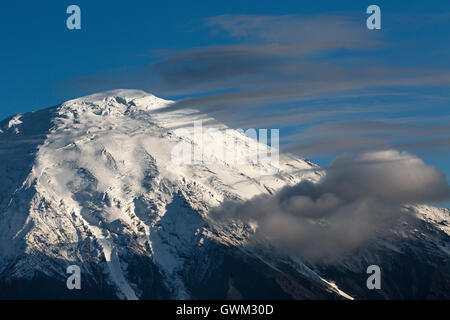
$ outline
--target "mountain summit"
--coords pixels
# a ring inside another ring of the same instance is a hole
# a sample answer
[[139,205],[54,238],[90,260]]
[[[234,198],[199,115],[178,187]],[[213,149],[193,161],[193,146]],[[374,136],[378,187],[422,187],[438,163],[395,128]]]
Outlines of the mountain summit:
[[[274,194],[282,187],[306,180],[317,182],[322,175],[316,166],[306,160],[290,156],[280,156],[278,173],[269,175],[264,173],[268,164],[255,162],[235,164],[219,153],[208,153],[208,148],[201,148],[205,161],[185,163],[173,161],[173,149],[181,143],[206,144],[195,140],[193,121],[202,121],[203,129],[213,128],[224,131],[226,126],[191,109],[169,108],[172,103],[139,90],[114,90],[69,101],[57,107],[15,116],[0,122],[0,279],[0,295],[4,298],[62,298],[179,299],[184,298],[251,299],[266,298],[289,299],[313,298],[319,299],[388,298],[448,298],[450,290],[449,211],[427,206],[411,207],[422,223],[418,228],[401,237],[390,239],[379,238],[337,263],[314,263],[279,254],[263,247],[245,246],[252,227],[242,225],[214,226],[208,215],[210,209],[219,206],[226,199],[239,201],[263,194]],[[381,291],[371,291],[366,288],[366,267],[374,263],[386,271]],[[67,290],[67,266],[80,266],[82,290]],[[227,130],[226,134],[243,145],[250,145],[255,142],[240,131]]]

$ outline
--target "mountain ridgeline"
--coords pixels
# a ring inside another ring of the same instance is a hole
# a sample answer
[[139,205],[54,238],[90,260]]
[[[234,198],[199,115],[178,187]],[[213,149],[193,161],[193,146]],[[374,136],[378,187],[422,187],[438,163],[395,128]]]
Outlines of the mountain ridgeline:
[[[207,155],[215,161],[187,163],[173,163],[171,150],[181,142],[194,143],[192,134],[176,135],[176,130],[181,127],[191,134],[193,120],[201,120],[208,126],[223,130],[226,126],[191,109],[170,109],[171,102],[138,90],[116,90],[68,101],[60,106],[15,116],[0,122],[0,299],[314,299],[448,299],[450,295],[450,214],[449,210],[425,206],[412,206],[407,209],[417,217],[416,225],[406,231],[374,238],[336,260],[311,261],[288,255],[266,245],[259,246],[250,240],[253,233],[252,227],[238,221],[226,224],[216,224],[209,215],[212,208],[220,207],[224,200],[244,201],[256,196],[276,194],[281,188],[305,181],[317,183],[323,176],[320,168],[303,159],[287,155],[280,156],[278,173],[264,174],[267,164],[251,163],[235,165],[221,158],[220,154]],[[81,271],[81,290],[69,290],[66,285],[67,266],[78,265]],[[381,290],[368,290],[366,268],[377,264],[381,269]],[[251,138],[237,131],[226,131],[245,146],[252,143]]]

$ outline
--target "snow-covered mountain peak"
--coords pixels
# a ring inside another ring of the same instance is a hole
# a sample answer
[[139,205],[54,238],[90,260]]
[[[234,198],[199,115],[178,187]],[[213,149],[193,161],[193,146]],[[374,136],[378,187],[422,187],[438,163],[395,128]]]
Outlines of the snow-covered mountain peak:
[[162,103],[170,101],[158,98],[154,95],[143,90],[125,89],[114,89],[116,90],[111,90],[103,92],[85,96],[71,100],[64,103],[67,104],[72,104],[78,102],[100,103],[117,98],[117,97],[127,101],[131,101],[135,99],[140,99],[145,98],[157,100],[161,101]]
[[[225,199],[245,199],[261,193],[271,193],[287,184],[293,184],[305,178],[314,180],[320,177],[305,160],[288,157],[281,160],[279,173],[273,176],[264,176],[261,169],[265,164],[251,163],[238,166],[228,163],[220,157],[215,161],[192,163],[174,162],[172,151],[180,142],[199,144],[191,134],[194,120],[205,120],[205,126],[212,125],[209,117],[195,115],[195,110],[180,110],[164,112],[155,112],[171,103],[143,91],[129,90],[116,90],[71,100],[58,107],[23,115],[8,121],[21,126],[22,134],[13,137],[0,135],[3,159],[2,177],[6,182],[0,189],[0,222],[4,229],[0,236],[0,272],[8,270],[12,277],[32,278],[36,271],[52,277],[64,277],[64,269],[53,262],[63,259],[63,264],[80,264],[90,276],[95,269],[89,260],[104,266],[109,284],[117,288],[119,297],[133,299],[139,296],[139,290],[129,280],[127,268],[122,259],[137,250],[158,267],[175,296],[186,297],[191,296],[178,274],[184,267],[195,248],[213,240],[204,220],[210,207],[219,205]],[[250,138],[243,134],[232,131],[228,132],[245,145],[250,143]],[[222,239],[227,244],[236,237],[242,237],[243,230],[235,229],[236,233]],[[187,129],[181,136],[174,133],[177,127]],[[17,260],[18,255],[24,258]]]
[[61,111],[66,111],[73,112],[91,109],[94,112],[99,112],[104,116],[110,114],[108,113],[122,114],[139,110],[151,111],[165,107],[174,102],[158,98],[154,95],[141,90],[118,89],[95,94],[67,101],[61,107]]
[[[66,267],[74,264],[81,267],[86,288],[99,295],[110,289],[111,296],[129,299],[144,298],[159,298],[264,297],[264,288],[271,288],[270,298],[350,297],[337,286],[339,279],[326,278],[307,264],[284,259],[273,260],[273,255],[250,250],[244,246],[251,231],[244,225],[210,228],[208,214],[210,209],[227,199],[242,200],[263,194],[272,194],[281,188],[304,180],[317,181],[322,175],[313,164],[303,159],[287,155],[280,156],[278,173],[268,175],[263,173],[268,163],[250,162],[236,164],[227,160],[225,153],[208,151],[218,140],[197,139],[194,133],[194,122],[202,119],[203,129],[217,128],[246,147],[252,143],[251,138],[224,125],[191,109],[164,108],[173,103],[140,90],[114,90],[68,101],[59,106],[9,118],[0,123],[0,173],[2,180],[0,187],[0,286],[13,280],[56,282],[65,294]],[[201,152],[205,161],[174,161],[173,151],[182,142],[195,148],[202,144]],[[340,266],[330,274],[361,268],[365,255],[350,266]],[[437,233],[430,233],[430,247],[443,240]],[[439,213],[435,213],[430,223],[441,224]],[[232,148],[228,141],[223,147],[228,150]],[[263,288],[253,290],[255,283]],[[439,246],[439,258],[443,251]]]

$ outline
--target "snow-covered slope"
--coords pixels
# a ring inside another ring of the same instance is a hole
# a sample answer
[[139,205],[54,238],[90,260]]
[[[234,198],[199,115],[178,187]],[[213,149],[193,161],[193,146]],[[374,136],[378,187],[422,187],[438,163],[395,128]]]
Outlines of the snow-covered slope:
[[[226,229],[210,228],[208,222],[208,210],[226,199],[247,199],[259,194],[271,194],[285,185],[297,183],[303,179],[316,181],[321,177],[316,167],[305,160],[287,156],[280,157],[280,172],[267,176],[268,165],[259,163],[235,164],[216,153],[208,153],[208,147],[203,151],[210,161],[199,163],[175,163],[171,151],[180,141],[193,142],[193,121],[202,119],[204,128],[227,129],[224,125],[190,110],[160,112],[172,103],[142,91],[116,90],[68,101],[60,106],[32,113],[15,116],[0,123],[0,171],[2,183],[0,187],[0,275],[3,286],[9,290],[2,296],[33,297],[41,294],[74,296],[65,287],[67,266],[75,264],[82,268],[83,289],[79,297],[118,297],[124,299],[155,298],[253,298],[264,297],[287,298],[351,298],[352,292],[345,293],[333,276],[340,278],[366,257],[337,266],[317,266],[293,260],[284,260],[268,253],[247,249],[243,246],[249,231],[246,226],[232,226]],[[415,208],[431,232],[427,233],[427,243],[437,244],[434,252],[448,263],[448,240],[441,233],[448,235],[449,211],[428,207]],[[226,131],[245,146],[253,143],[250,137],[236,131]],[[388,255],[397,250],[396,246],[388,248],[380,245]],[[37,293],[36,286],[46,286],[46,293]],[[353,286],[342,281],[343,285],[351,291]],[[353,290],[363,298],[361,291]],[[179,128],[186,130],[180,135]]]

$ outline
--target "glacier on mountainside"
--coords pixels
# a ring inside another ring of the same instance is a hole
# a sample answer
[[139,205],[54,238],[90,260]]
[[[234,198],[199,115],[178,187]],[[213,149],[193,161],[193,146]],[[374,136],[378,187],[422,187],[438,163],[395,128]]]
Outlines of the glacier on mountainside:
[[[278,255],[263,248],[248,248],[244,245],[252,230],[244,225],[231,225],[224,228],[211,228],[207,212],[225,199],[244,200],[260,194],[272,194],[284,186],[295,184],[303,180],[318,181],[322,174],[318,167],[303,159],[287,155],[280,156],[278,172],[272,175],[264,174],[265,164],[253,163],[235,165],[215,154],[208,154],[214,161],[182,164],[171,161],[171,150],[183,139],[193,143],[192,123],[201,120],[205,127],[224,131],[228,127],[192,109],[167,109],[173,103],[139,90],[114,90],[65,102],[60,106],[15,116],[0,123],[0,150],[2,183],[0,187],[0,286],[3,298],[15,297],[118,298],[122,299],[195,298],[301,298],[340,299],[381,297],[365,289],[365,266],[377,262],[391,269],[393,282],[405,263],[417,263],[418,269],[411,265],[410,275],[432,274],[435,282],[420,287],[425,297],[443,297],[450,287],[449,256],[449,210],[425,206],[410,207],[424,224],[420,230],[393,240],[381,238],[336,265],[316,264]],[[380,295],[386,298],[416,297],[413,279],[401,279],[402,283],[390,283]],[[83,291],[71,292],[65,288],[66,268],[70,265],[79,265],[82,271]],[[237,131],[226,131],[246,146],[254,142],[249,137]],[[183,128],[192,134],[181,136],[175,134],[177,128]]]

